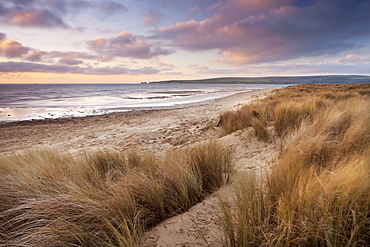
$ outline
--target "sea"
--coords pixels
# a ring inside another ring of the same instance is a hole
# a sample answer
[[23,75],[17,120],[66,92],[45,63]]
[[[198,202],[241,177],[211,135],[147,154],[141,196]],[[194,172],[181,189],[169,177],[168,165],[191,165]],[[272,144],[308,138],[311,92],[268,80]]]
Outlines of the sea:
[[118,112],[158,109],[165,109],[186,107],[192,105],[204,104],[210,101],[232,95],[237,93],[250,91],[272,87],[282,87],[282,85],[266,84],[157,84],[0,84],[0,122],[6,122],[62,118],[81,117],[93,115],[100,115]]

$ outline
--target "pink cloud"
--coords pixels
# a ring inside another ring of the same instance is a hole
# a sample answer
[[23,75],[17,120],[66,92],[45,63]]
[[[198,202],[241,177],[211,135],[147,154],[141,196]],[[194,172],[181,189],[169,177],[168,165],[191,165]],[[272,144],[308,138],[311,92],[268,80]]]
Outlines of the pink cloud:
[[89,10],[93,10],[94,14],[102,18],[106,18],[113,15],[118,15],[129,10],[122,4],[118,2],[109,0],[94,1],[88,0],[13,0],[11,1],[4,1],[0,2],[0,21],[1,21],[10,25],[25,27],[54,28],[70,28],[72,27],[65,22],[67,16],[72,14],[74,15],[78,12]]
[[30,10],[18,10],[12,11],[6,15],[8,16],[7,21],[8,25],[9,24],[17,26],[30,27],[61,27],[66,28],[69,26],[64,23],[62,19],[54,14],[54,13],[48,10],[38,9],[32,9]]
[[217,10],[216,11],[221,9],[223,5],[223,3],[219,1],[220,2],[217,2],[207,7],[207,8],[209,11],[213,11]]
[[33,61],[41,61],[44,56],[47,55],[47,52],[43,51],[32,51],[27,55],[26,60]]
[[89,46],[94,50],[101,51],[105,49],[105,48],[108,44],[108,40],[106,38],[102,37],[97,37],[88,42]]
[[158,46],[149,44],[147,40],[143,37],[135,36],[130,33],[125,31],[120,33],[117,37],[107,39],[103,37],[98,37],[88,42],[90,49],[100,54],[110,57],[125,57],[141,59],[145,59],[154,57],[162,55],[167,55],[173,52],[162,48]]
[[[118,66],[114,67],[106,66],[107,67],[79,66],[79,65],[83,64],[85,59],[89,60],[104,61],[102,62],[110,61],[112,57],[100,54],[90,54],[85,52],[69,51],[45,51],[37,50],[24,46],[20,42],[10,39],[6,41],[6,34],[0,32],[0,55],[9,58],[22,58],[33,62],[15,62],[11,61],[5,62],[0,62],[0,72],[32,72],[55,73],[83,74],[104,75],[109,75],[130,74],[134,75],[143,74],[156,74],[161,71],[151,67],[147,67],[132,69]],[[141,40],[138,41],[136,38],[128,33],[121,33],[120,35],[112,39],[104,41],[104,38],[100,38],[93,40],[92,44],[98,49],[105,50],[107,45],[111,45],[116,49],[115,44],[119,47],[124,44],[131,48],[130,52],[136,53],[136,52],[140,53],[143,46],[145,51],[154,56],[156,51],[151,49],[148,44]],[[150,50],[146,51],[146,47]]]
[[111,61],[112,58],[103,55],[99,55],[91,54],[85,52],[69,51],[46,51],[36,50],[29,47],[24,46],[19,42],[12,39],[6,40],[6,33],[0,33],[0,55],[9,58],[23,58],[29,61],[37,62],[58,63],[70,65],[78,65],[84,62],[80,59],[94,60],[98,61],[103,62]]
[[143,22],[148,25],[155,25],[160,23],[166,16],[164,13],[157,9],[153,8],[151,8],[148,12],[143,18]]
[[363,64],[370,63],[370,58],[367,56],[362,55],[364,54],[353,53],[349,53],[351,54],[348,54],[343,58],[340,60],[340,63],[345,64]]
[[26,54],[30,51],[30,48],[24,46],[20,43],[14,40],[1,40],[0,47],[0,55],[2,55],[8,58],[17,58],[21,57]]
[[242,36],[242,30],[235,25],[227,25],[222,23],[222,15],[217,14],[205,20],[200,22],[193,20],[186,22],[179,22],[172,26],[158,29],[157,32],[160,37],[171,39],[174,46],[187,50],[202,50],[224,48],[238,45],[240,43],[239,36]]
[[370,3],[360,2],[360,1],[349,4],[344,0],[332,1],[315,1],[299,2],[291,0],[274,1],[270,0],[224,0],[210,6],[209,9],[216,12],[202,21],[191,20],[186,22],[179,22],[171,26],[157,29],[155,37],[171,41],[174,47],[190,51],[211,50],[217,50],[223,58],[216,61],[235,65],[286,60],[302,57],[311,57],[323,55],[332,55],[355,48],[354,39],[364,37],[370,34],[370,20],[362,10],[370,7]]
[[49,52],[45,51],[33,50],[26,54],[28,55],[24,58],[29,61],[34,61],[41,62],[41,61],[53,63],[54,59],[59,59],[57,62],[71,65],[75,65],[83,63],[84,62],[80,59],[93,60],[103,62],[107,62],[112,60],[112,58],[106,56],[100,55],[91,54],[86,52],[68,51],[51,51]]

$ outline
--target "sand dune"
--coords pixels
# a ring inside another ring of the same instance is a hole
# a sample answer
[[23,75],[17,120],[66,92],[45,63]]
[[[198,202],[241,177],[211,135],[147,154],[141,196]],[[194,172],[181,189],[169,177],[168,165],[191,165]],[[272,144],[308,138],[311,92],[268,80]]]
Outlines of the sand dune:
[[[234,162],[239,173],[246,172],[259,172],[264,169],[268,168],[268,164],[271,159],[275,143],[259,142],[249,131],[238,131],[230,135],[220,138],[217,123],[220,113],[237,108],[258,98],[265,97],[272,89],[265,89],[246,93],[241,93],[211,102],[207,104],[178,109],[145,111],[138,111],[80,118],[33,121],[9,123],[0,125],[0,152],[4,154],[17,153],[36,148],[42,149],[49,148],[60,150],[67,150],[73,153],[87,150],[104,149],[114,149],[124,151],[130,149],[153,152],[160,157],[171,150],[207,140],[218,139],[224,146],[232,149],[234,154]],[[146,234],[146,246],[219,246],[220,225],[217,221],[217,196],[228,196],[231,187],[225,187],[205,199],[203,202],[191,208],[188,212],[169,219],[154,228]]]

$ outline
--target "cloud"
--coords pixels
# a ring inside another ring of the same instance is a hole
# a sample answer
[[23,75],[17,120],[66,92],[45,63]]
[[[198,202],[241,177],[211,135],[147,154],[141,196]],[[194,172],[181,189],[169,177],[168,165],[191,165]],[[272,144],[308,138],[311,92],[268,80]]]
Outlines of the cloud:
[[59,59],[58,62],[63,64],[74,65],[82,64],[83,62],[84,61],[80,59],[93,60],[103,62],[107,62],[112,60],[113,59],[102,55],[98,55],[90,54],[85,52],[67,51],[66,52],[62,51],[50,51],[52,52],[41,51],[33,50],[35,51],[31,51],[26,57],[26,60],[31,61],[35,61],[40,62],[42,61],[47,62],[51,62],[55,61],[52,59]]
[[118,13],[127,12],[128,10],[125,6],[120,3],[113,1],[103,1],[96,3],[96,5],[91,6],[97,9],[95,10],[99,10],[100,13],[104,13],[104,15],[112,15]]
[[344,64],[333,62],[334,63],[327,62],[323,63],[317,62],[319,63],[305,64],[306,63],[301,64],[297,64],[289,66],[275,66],[277,67],[272,66],[266,69],[270,69],[270,74],[274,74],[282,72],[286,74],[302,74],[311,75],[324,74],[324,75],[328,74],[328,71],[334,71],[338,74],[369,74],[368,69],[370,64],[366,63],[362,63],[354,65],[355,64]]
[[22,45],[22,44],[14,40],[3,40],[5,39],[5,35],[3,35],[3,39],[0,39],[0,55],[9,58],[17,58],[21,57],[29,52],[31,49]]
[[[48,2],[42,1],[32,1],[18,0],[16,1],[12,1],[4,4],[0,2],[0,21],[7,24],[15,26],[28,27],[33,27],[52,28],[56,27],[69,28],[69,26],[63,21],[61,17],[57,15],[56,11],[51,11],[54,9],[47,9]],[[36,5],[40,4],[40,6]]]
[[[124,5],[118,2],[109,0],[96,1],[86,0],[39,0],[39,4],[40,3],[47,6],[51,9],[64,13],[74,13],[79,11],[90,10],[94,10],[104,15],[113,15],[118,13],[127,12],[128,10]],[[38,4],[37,6],[43,6]]]
[[[11,58],[25,59],[32,62],[14,62],[12,61],[0,63],[0,72],[10,73],[23,72],[61,73],[100,75],[111,75],[130,74],[134,75],[143,74],[156,74],[161,71],[151,67],[146,67],[135,69],[131,69],[118,66],[113,67],[107,66],[105,67],[79,66],[84,64],[84,60],[92,60],[106,62],[111,60],[113,58],[102,54],[90,54],[85,52],[69,51],[45,51],[33,49],[29,47],[23,46],[20,42],[6,38],[6,33],[0,33],[0,56]],[[96,49],[105,49],[107,45],[116,44],[126,44],[133,49],[125,52],[132,53],[137,55],[144,56],[142,53],[142,49],[151,56],[153,56],[157,54],[155,49],[151,50],[151,47],[142,41],[138,41],[132,36],[128,34],[124,35],[121,35],[106,42],[99,42],[98,38],[94,44]],[[149,50],[145,50],[147,45]],[[118,55],[122,55],[120,52]]]
[[54,73],[83,73],[83,71],[80,67],[76,67],[63,65],[48,65],[36,63],[20,62],[0,62],[0,72],[33,72]]
[[118,2],[109,0],[100,1],[78,0],[14,0],[6,3],[0,3],[0,21],[14,26],[27,27],[50,28],[72,28],[69,24],[66,23],[66,19],[75,16],[76,13],[81,11],[92,10],[98,15],[106,17],[129,11],[124,5]]
[[190,68],[194,69],[203,70],[209,70],[209,67],[205,65],[199,64],[193,64],[189,66],[191,67]]
[[93,60],[103,62],[107,62],[113,59],[103,55],[99,55],[91,54],[85,52],[69,51],[47,51],[37,50],[23,45],[19,42],[12,39],[6,40],[6,33],[0,33],[0,55],[9,58],[19,58],[24,59],[28,61],[39,62],[56,63],[71,65],[78,65],[84,63],[84,61],[80,59]]
[[370,18],[364,9],[370,9],[370,1],[349,1],[345,0],[329,1],[307,1],[301,2],[290,0],[275,1],[271,0],[252,0],[248,1],[236,0],[226,0],[215,3],[211,8],[214,14],[202,21],[191,20],[186,22],[179,22],[172,26],[157,29],[155,37],[170,40],[174,47],[190,51],[217,50],[224,58],[216,61],[235,65],[286,60],[302,57],[311,57],[323,55],[333,55],[356,47],[356,39],[360,39],[370,34]]
[[14,0],[12,1],[14,5],[19,6],[28,6],[33,4],[37,1],[35,0]]
[[6,36],[6,34],[5,33],[1,33],[0,31],[0,42],[4,40],[5,40]]
[[155,8],[151,8],[143,18],[143,22],[148,25],[155,25],[160,23],[166,16],[163,12]]
[[368,57],[364,57],[363,55],[356,53],[351,53],[349,54],[348,54],[343,58],[339,61],[340,63],[345,64],[361,64],[370,63],[370,58]]
[[43,58],[48,55],[48,52],[44,51],[40,51],[34,50],[30,52],[29,52],[25,59],[29,61],[42,61]]
[[110,57],[120,57],[131,58],[144,59],[156,57],[162,55],[167,55],[172,53],[172,50],[164,49],[155,45],[150,45],[144,37],[135,36],[130,33],[125,31],[120,33],[117,37],[107,39],[103,37],[98,37],[91,40],[88,43],[89,48],[94,51],[100,54]]
[[59,63],[69,65],[78,65],[84,63],[82,60],[80,60],[69,58],[61,58],[59,61]]
[[68,28],[69,26],[59,17],[49,10],[34,9],[32,10],[26,10],[14,11],[10,12],[7,16],[7,23],[11,25],[17,26],[28,27],[39,27],[50,28],[57,27]]
[[9,58],[24,58],[30,61],[38,61],[49,60],[53,58],[60,58],[59,62],[62,63],[71,65],[73,64],[75,65],[83,62],[80,60],[76,60],[77,58],[84,59],[94,59],[98,60],[98,56],[92,55],[82,52],[66,52],[54,51],[50,52],[37,50],[31,48],[23,45],[19,42],[11,39],[6,40],[6,34],[0,32],[0,55]]
[[62,51],[53,51],[45,53],[44,57],[54,58],[73,59],[87,59],[98,60],[99,58],[98,56],[89,54],[85,52],[69,51],[66,52]]
[[162,70],[167,70],[172,69],[176,67],[174,64],[163,62],[158,60],[157,62],[159,66],[163,67],[164,69]]
[[146,67],[148,66],[141,68],[137,69],[134,69],[130,70],[130,72],[131,74],[140,75],[144,74],[148,75],[153,74],[157,74],[161,71],[152,67]]
[[146,67],[139,69],[131,69],[120,67],[105,67],[95,68],[74,66],[62,65],[50,65],[38,63],[22,62],[0,62],[0,72],[7,73],[33,72],[52,73],[78,74],[95,75],[118,75],[129,74],[133,75],[146,74],[156,74],[160,72],[160,71],[151,67]]
[[186,0],[147,0],[145,1],[148,5],[154,3],[154,5],[172,9],[176,11],[180,10],[180,12],[185,13],[195,11],[195,12],[202,11],[200,12],[207,11],[208,11],[208,8],[213,5],[220,3],[225,2],[225,0],[190,0],[192,1]]

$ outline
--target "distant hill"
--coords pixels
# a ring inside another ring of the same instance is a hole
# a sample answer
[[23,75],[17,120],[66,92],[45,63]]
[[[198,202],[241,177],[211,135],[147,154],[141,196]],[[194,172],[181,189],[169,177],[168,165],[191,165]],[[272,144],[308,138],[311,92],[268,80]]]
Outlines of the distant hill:
[[[356,75],[330,75],[328,76],[309,76],[275,77],[232,77],[214,78],[194,80],[176,80],[158,81],[148,82],[150,84],[214,84],[306,84],[310,83],[315,84],[341,84],[364,83],[370,83],[370,76]],[[147,82],[141,82],[143,84],[147,84]]]

